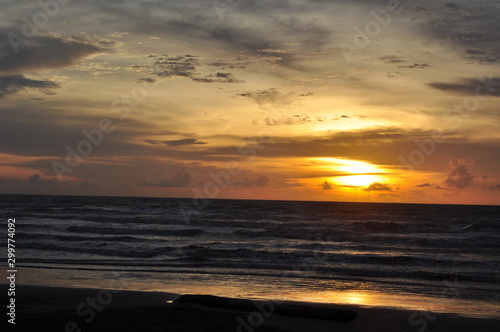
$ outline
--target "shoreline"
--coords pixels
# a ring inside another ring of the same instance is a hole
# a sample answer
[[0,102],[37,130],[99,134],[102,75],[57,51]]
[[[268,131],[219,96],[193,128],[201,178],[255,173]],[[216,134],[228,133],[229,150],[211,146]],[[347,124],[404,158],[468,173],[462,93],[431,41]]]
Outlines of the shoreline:
[[[18,285],[16,292],[16,330],[27,331],[35,327],[39,332],[42,325],[48,331],[60,330],[65,331],[108,330],[106,331],[120,330],[129,325],[142,326],[144,331],[152,331],[157,328],[169,331],[188,331],[192,329],[199,331],[247,331],[320,331],[357,332],[417,331],[423,328],[427,331],[451,331],[455,332],[470,331],[492,332],[497,330],[500,319],[473,318],[452,314],[442,314],[376,307],[368,308],[355,305],[345,305],[289,301],[284,302],[305,305],[311,308],[326,307],[351,310],[357,312],[357,317],[348,323],[301,317],[288,317],[268,312],[264,309],[248,312],[204,306],[196,304],[177,304],[171,302],[181,295],[175,293],[79,288]],[[263,304],[267,301],[253,301]]]
[[[173,292],[177,294],[207,294],[216,296],[246,298],[256,300],[277,300],[313,303],[332,303],[363,308],[383,308],[407,311],[430,311],[436,314],[453,314],[471,318],[500,319],[500,306],[496,303],[484,300],[465,298],[459,296],[467,286],[443,283],[438,294],[421,294],[400,289],[397,291],[393,289],[376,290],[369,287],[346,287],[344,281],[349,279],[330,279],[328,288],[321,289],[301,289],[289,288],[276,291],[276,287],[282,287],[284,278],[264,276],[251,284],[242,282],[241,276],[228,274],[220,275],[216,273],[206,275],[200,282],[200,274],[183,272],[168,272],[163,280],[154,280],[147,273],[129,277],[118,272],[110,275],[109,270],[77,270],[80,276],[77,283],[74,279],[76,270],[41,267],[22,267],[19,271],[19,284],[52,287],[109,289],[123,289],[142,292]],[[196,277],[197,281],[193,281],[191,277]],[[370,282],[366,281],[366,286],[370,286]]]

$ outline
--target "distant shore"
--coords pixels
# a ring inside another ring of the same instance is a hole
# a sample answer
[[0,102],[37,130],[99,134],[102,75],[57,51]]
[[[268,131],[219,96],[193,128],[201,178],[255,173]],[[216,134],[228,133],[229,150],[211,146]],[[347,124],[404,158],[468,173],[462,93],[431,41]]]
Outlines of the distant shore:
[[[331,305],[335,308],[354,310],[358,316],[349,323],[344,323],[321,319],[282,316],[277,314],[269,314],[256,306],[256,310],[252,312],[231,310],[205,306],[172,303],[180,294],[157,292],[120,291],[91,289],[33,286],[19,285],[16,294],[16,325],[9,324],[9,330],[22,331],[102,331],[215,331],[219,332],[286,331],[308,331],[365,332],[416,331],[423,329],[428,332],[437,331],[467,332],[471,331],[490,332],[497,331],[500,320],[471,318],[450,314],[428,314],[409,311],[383,308],[365,308],[349,305]],[[318,306],[325,307],[329,305],[310,303],[311,308]]]

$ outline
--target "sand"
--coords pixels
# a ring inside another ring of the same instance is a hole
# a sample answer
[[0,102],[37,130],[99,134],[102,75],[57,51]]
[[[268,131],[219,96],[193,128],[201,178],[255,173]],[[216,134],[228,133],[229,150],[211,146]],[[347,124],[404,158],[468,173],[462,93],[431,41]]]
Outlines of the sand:
[[[18,285],[16,292],[16,326],[7,323],[8,316],[4,315],[4,320],[9,330],[16,331],[163,331],[176,332],[185,331],[242,332],[265,331],[344,332],[388,332],[395,331],[444,332],[448,331],[459,332],[464,331],[491,332],[499,330],[500,320],[462,317],[454,314],[435,314],[424,316],[420,315],[413,317],[413,327],[410,323],[410,316],[418,314],[410,311],[382,308],[365,308],[353,306],[330,305],[335,308],[353,310],[358,314],[355,319],[347,323],[343,323],[322,319],[283,316],[256,309],[253,313],[191,304],[180,304],[170,303],[180,294],[157,292],[115,291],[109,290],[30,286]],[[327,305],[309,304],[312,308]],[[3,305],[7,304],[8,298],[4,296]],[[7,287],[3,284],[2,291],[6,291]]]

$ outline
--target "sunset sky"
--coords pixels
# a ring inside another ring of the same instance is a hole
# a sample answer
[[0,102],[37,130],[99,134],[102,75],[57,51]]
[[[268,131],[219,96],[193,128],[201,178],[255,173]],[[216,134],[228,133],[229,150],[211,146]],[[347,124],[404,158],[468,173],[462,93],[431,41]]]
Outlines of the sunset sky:
[[1,0],[0,30],[0,193],[185,197],[478,204],[500,204],[500,1],[478,1],[279,0],[275,1],[253,0],[180,1],[166,0],[51,0],[33,1]]

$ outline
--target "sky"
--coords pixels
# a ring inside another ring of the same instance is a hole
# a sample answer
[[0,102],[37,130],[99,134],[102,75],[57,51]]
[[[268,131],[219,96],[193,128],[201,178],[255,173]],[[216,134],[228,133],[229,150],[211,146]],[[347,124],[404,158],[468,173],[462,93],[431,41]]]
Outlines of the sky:
[[192,198],[201,202],[209,198],[472,204],[500,204],[500,1],[360,0],[345,1],[333,0],[198,0],[182,1],[160,0],[48,0],[34,1],[0,0],[0,193],[27,194],[146,196]]

